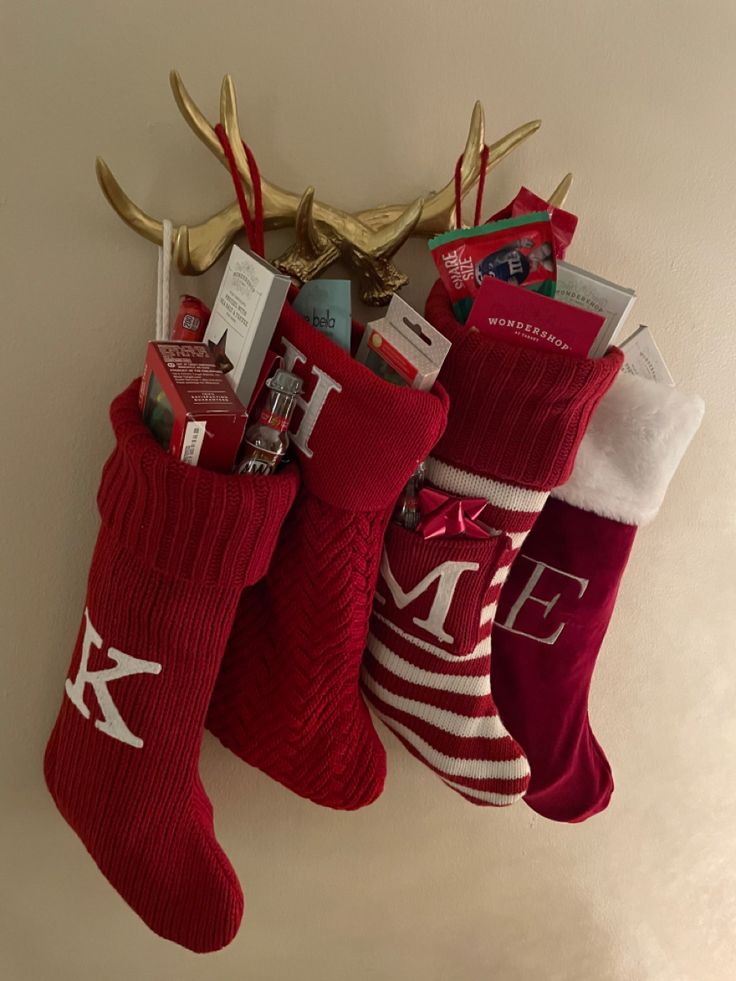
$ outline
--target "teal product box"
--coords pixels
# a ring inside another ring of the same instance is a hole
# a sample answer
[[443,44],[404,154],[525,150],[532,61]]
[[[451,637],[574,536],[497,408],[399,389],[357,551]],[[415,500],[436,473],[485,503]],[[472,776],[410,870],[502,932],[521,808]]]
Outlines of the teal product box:
[[350,281],[338,279],[320,279],[306,282],[301,288],[293,304],[295,310],[318,330],[329,337],[349,354],[351,350],[351,300]]

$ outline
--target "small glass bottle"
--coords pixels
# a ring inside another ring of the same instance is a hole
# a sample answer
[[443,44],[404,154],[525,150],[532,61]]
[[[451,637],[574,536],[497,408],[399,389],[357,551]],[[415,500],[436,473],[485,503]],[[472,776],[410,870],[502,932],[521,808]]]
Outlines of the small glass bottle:
[[302,382],[297,376],[283,369],[278,369],[266,383],[269,393],[267,404],[262,411],[258,422],[248,428],[245,435],[245,453],[237,472],[243,474],[272,474],[283,458],[289,445],[288,428],[296,404],[296,400],[302,389]]
[[407,529],[416,530],[421,517],[419,506],[418,494],[425,481],[425,463],[421,462],[409,479],[399,500],[395,514],[395,519]]

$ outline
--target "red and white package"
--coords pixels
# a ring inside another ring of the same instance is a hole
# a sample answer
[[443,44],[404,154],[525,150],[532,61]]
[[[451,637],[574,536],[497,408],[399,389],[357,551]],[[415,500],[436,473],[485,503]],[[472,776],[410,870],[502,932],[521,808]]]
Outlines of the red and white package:
[[550,205],[542,198],[523,185],[511,203],[487,220],[493,222],[536,212],[545,211],[549,214],[553,237],[554,252],[557,260],[561,260],[565,258],[566,251],[571,243],[578,221],[578,217],[572,213]]
[[211,315],[210,309],[197,297],[186,294],[180,297],[180,306],[175,319],[172,331],[172,339],[176,341],[202,341]]
[[430,240],[429,248],[442,280],[451,298],[454,313],[460,322],[464,323],[482,282],[489,277],[554,297],[556,284],[556,262],[549,214],[545,211],[531,213],[476,227],[459,229],[444,233]]
[[234,392],[226,377],[222,374],[206,344],[195,342],[149,342],[139,396],[139,406],[145,422],[160,445],[178,459],[191,465],[224,473],[232,471],[242,439],[247,418],[246,410]]

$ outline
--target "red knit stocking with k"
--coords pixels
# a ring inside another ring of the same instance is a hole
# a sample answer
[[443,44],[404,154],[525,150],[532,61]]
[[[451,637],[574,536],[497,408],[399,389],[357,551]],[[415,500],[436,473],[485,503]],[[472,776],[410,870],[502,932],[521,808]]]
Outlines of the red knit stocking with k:
[[501,343],[456,324],[445,289],[438,283],[427,300],[426,317],[454,342],[439,377],[451,400],[447,429],[426,464],[429,483],[455,496],[487,499],[483,520],[498,532],[493,538],[477,540],[424,537],[392,524],[388,531],[362,676],[363,690],[377,713],[415,756],[428,765],[454,790],[476,805],[503,805],[516,801],[529,782],[529,768],[522,750],[501,723],[491,690],[491,631],[500,592],[511,563],[552,488],[564,482],[570,474],[578,446],[592,414],[620,368],[621,354],[615,351],[600,360],[587,360]]
[[113,886],[154,932],[197,952],[216,950],[233,939],[243,914],[243,895],[235,874],[214,836],[212,808],[198,776],[198,761],[206,710],[242,589],[264,575],[285,515],[299,485],[295,467],[276,477],[220,475],[184,465],[162,451],[140,419],[136,382],[114,401],[110,411],[117,444],[104,469],[97,499],[102,521],[89,575],[85,609],[58,717],[45,753],[45,778],[56,804]]
[[603,399],[583,440],[571,479],[552,494],[515,562],[503,591],[493,634],[495,697],[505,724],[524,747],[531,767],[531,781],[524,801],[544,817],[561,821],[582,821],[607,807],[614,785],[607,758],[592,732],[588,716],[588,694],[597,657],[611,618],[619,587],[639,525],[654,519],[680,460],[699,425],[704,408],[700,399],[642,378],[621,374]]
[[277,345],[285,355],[285,364],[304,378],[305,392],[292,427],[292,447],[302,470],[302,488],[284,528],[266,581],[244,593],[206,724],[232,751],[297,793],[325,806],[352,809],[371,803],[381,792],[385,777],[385,755],[359,690],[359,672],[386,524],[403,487],[419,461],[424,458],[441,434],[447,414],[444,397],[392,385],[380,380],[296,314],[287,303],[277,330]]

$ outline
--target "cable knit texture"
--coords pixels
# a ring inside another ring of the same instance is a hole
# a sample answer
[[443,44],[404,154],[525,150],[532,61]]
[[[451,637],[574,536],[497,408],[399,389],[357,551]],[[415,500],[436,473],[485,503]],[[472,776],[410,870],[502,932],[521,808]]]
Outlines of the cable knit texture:
[[198,776],[198,762],[206,710],[242,588],[258,579],[266,570],[282,523],[299,486],[295,466],[274,477],[218,475],[177,462],[159,447],[141,420],[137,403],[138,382],[134,382],[113,404],[110,411],[117,444],[104,468],[97,499],[102,521],[89,575],[86,604],[58,718],[45,752],[45,779],[59,810],[84,843],[100,869],[125,900],[155,932],[196,952],[212,951],[226,945],[236,933],[243,913],[243,894],[233,870],[214,837],[212,808]]
[[525,748],[533,774],[525,802],[544,817],[560,821],[583,821],[607,807],[614,787],[611,768],[591,729],[588,713],[588,694],[598,655],[607,630],[639,524],[647,523],[657,514],[671,480],[702,419],[703,400],[642,378],[621,374],[603,399],[582,442],[571,479],[547,503],[515,563],[501,596],[498,619],[493,630],[495,697],[506,726]]
[[482,519],[493,527],[494,536],[482,542],[459,539],[422,539],[420,534],[392,526],[387,537],[362,674],[363,691],[375,710],[407,748],[467,800],[477,805],[506,805],[514,802],[526,791],[530,770],[523,751],[503,725],[490,688],[491,634],[500,592],[514,558],[542,508],[549,490],[566,478],[591,415],[617,373],[623,356],[617,350],[597,361],[544,353],[495,341],[455,322],[445,288],[437,283],[429,296],[425,315],[454,342],[439,377],[452,402],[446,430],[427,463],[428,481],[449,494],[488,500]]
[[261,585],[245,592],[208,715],[207,727],[231,750],[295,792],[327,807],[353,809],[370,804],[382,791],[386,769],[385,754],[359,690],[359,672],[386,524],[396,501],[409,476],[439,438],[446,421],[446,398],[442,390],[427,394],[381,381],[286,306],[280,322],[278,343],[305,382],[305,394],[292,426],[294,447],[302,472],[303,487],[285,525],[267,578]]

